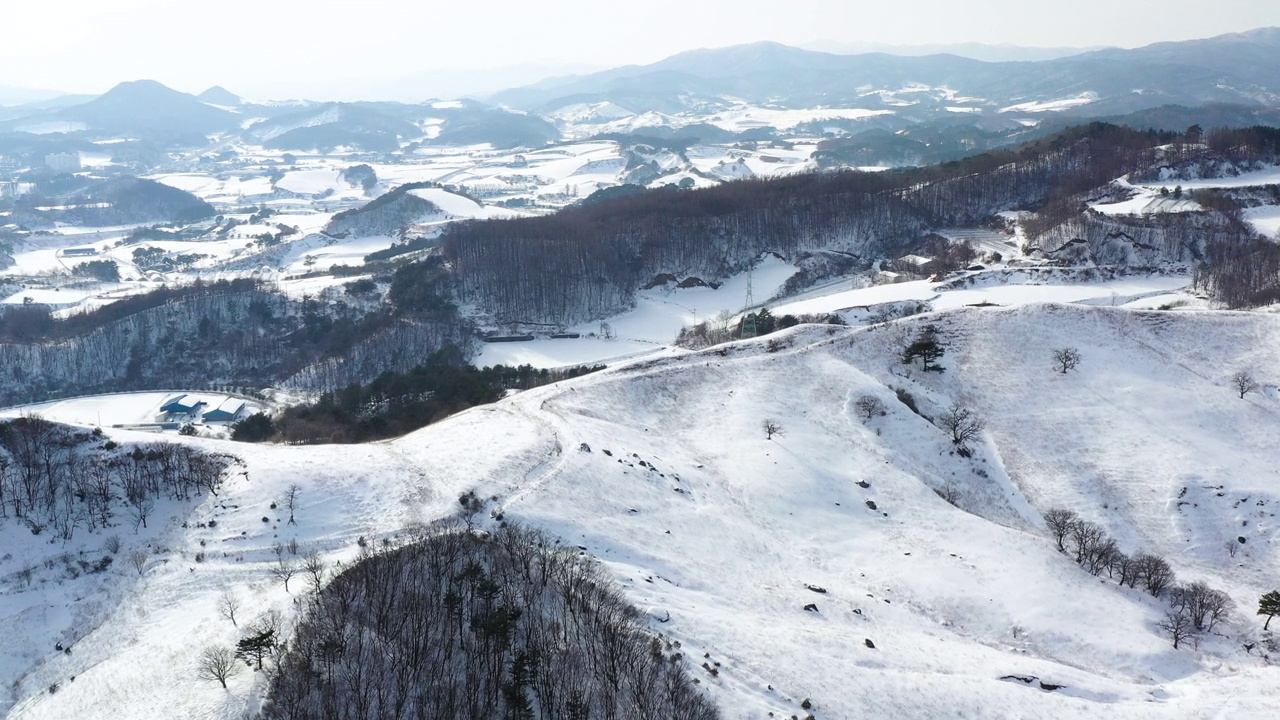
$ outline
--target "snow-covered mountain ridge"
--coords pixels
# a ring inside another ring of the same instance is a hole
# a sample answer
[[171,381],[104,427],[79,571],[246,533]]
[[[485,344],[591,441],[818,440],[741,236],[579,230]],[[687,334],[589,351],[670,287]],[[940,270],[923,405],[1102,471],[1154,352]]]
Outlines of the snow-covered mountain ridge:
[[[641,360],[472,410],[396,441],[363,446],[256,447],[190,440],[243,456],[246,472],[188,512],[178,509],[153,544],[166,549],[69,656],[51,650],[66,628],[75,584],[36,583],[46,605],[22,618],[32,629],[47,628],[49,651],[30,673],[9,663],[4,683],[15,688],[13,717],[236,717],[255,706],[261,676],[244,671],[223,689],[194,679],[194,660],[203,644],[233,642],[238,632],[214,607],[222,588],[231,588],[253,612],[292,608],[291,596],[270,574],[274,544],[292,539],[334,561],[351,561],[360,535],[373,542],[454,511],[459,493],[473,488],[495,511],[549,531],[601,558],[653,625],[717,671],[694,670],[728,717],[973,717],[1100,718],[1269,717],[1280,698],[1255,609],[1259,595],[1277,585],[1275,436],[1280,418],[1271,370],[1280,362],[1280,318],[1269,314],[1035,305],[1007,309],[965,308],[859,329],[812,325],[694,353]],[[1164,555],[1184,582],[1200,580],[1228,593],[1239,606],[1229,621],[1176,651],[1158,626],[1167,604],[1102,576],[1095,578],[1058,551],[1039,516],[1048,508],[1068,508],[1103,526],[1126,552]],[[957,401],[986,421],[971,458],[960,457],[935,421]],[[901,342],[929,323],[947,348],[939,374],[899,363]],[[14,532],[3,537],[25,563],[61,549]],[[293,482],[302,486],[296,526],[270,507]],[[1229,385],[1232,372],[1250,368],[1265,388],[1240,399]],[[1066,375],[1054,371],[1051,350],[1079,347],[1083,362]],[[865,394],[882,399],[888,414],[863,420],[854,403]],[[920,415],[899,401],[894,387],[912,395]],[[783,427],[771,440],[760,427],[767,418]],[[1246,539],[1229,555],[1224,540]]]

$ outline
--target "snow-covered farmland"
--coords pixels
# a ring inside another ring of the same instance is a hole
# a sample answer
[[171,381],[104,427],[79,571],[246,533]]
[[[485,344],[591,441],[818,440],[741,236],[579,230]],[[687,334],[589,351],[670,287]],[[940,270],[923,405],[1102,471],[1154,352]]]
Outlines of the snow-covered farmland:
[[1164,195],[1149,189],[1144,189],[1128,200],[1112,203],[1102,203],[1091,205],[1092,209],[1098,212],[1109,215],[1142,215],[1158,213],[1183,212],[1191,212],[1203,210],[1200,205],[1189,197],[1182,197],[1176,198]]
[[1096,102],[1098,98],[1095,93],[1084,93],[1078,96],[1066,97],[1048,101],[1033,101],[1011,105],[1000,109],[999,113],[1031,113],[1058,112]]

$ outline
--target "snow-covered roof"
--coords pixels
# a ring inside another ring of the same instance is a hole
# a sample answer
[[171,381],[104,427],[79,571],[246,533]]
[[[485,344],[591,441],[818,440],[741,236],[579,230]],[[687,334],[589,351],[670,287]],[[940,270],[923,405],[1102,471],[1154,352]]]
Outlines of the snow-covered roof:
[[933,258],[913,254],[909,254],[899,258],[898,262],[919,266],[923,266],[934,262]]

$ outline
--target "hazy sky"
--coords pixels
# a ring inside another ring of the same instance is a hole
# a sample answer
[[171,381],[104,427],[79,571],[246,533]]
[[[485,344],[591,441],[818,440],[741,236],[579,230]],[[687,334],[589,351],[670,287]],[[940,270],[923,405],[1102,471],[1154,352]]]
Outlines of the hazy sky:
[[[0,85],[99,93],[124,80],[151,78],[192,93],[217,83],[249,97],[397,95],[399,100],[493,89],[508,82],[526,83],[546,72],[651,62],[684,50],[766,40],[789,44],[861,42],[911,44],[976,42],[1044,46],[1135,46],[1280,25],[1280,0],[1162,0],[1150,3],[1083,0],[1050,3],[1034,0],[648,0],[623,3],[575,0],[385,1],[377,0],[3,0],[0,23],[6,30],[0,49]],[[459,70],[506,68],[469,77]]]

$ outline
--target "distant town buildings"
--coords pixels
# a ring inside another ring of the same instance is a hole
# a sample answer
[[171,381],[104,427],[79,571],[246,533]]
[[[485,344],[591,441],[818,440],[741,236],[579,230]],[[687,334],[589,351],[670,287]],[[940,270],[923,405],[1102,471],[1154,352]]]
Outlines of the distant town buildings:
[[78,153],[58,153],[45,156],[45,166],[57,173],[73,173],[81,171],[80,157]]

